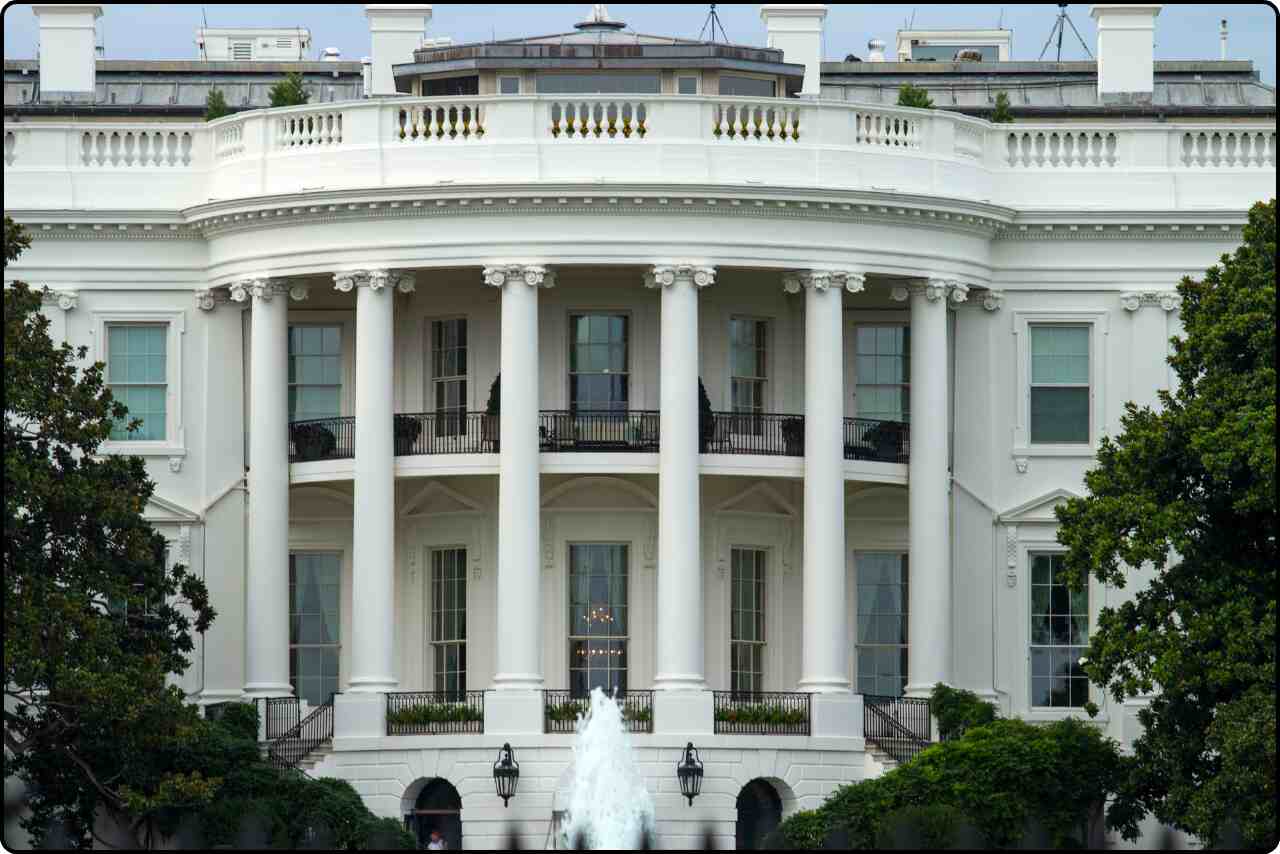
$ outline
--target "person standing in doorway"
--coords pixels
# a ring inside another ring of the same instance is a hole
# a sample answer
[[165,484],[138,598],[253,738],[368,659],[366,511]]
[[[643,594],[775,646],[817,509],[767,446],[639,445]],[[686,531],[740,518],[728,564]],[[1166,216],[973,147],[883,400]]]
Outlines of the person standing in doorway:
[[426,850],[446,850],[447,844],[438,829],[432,829],[430,833],[430,839]]

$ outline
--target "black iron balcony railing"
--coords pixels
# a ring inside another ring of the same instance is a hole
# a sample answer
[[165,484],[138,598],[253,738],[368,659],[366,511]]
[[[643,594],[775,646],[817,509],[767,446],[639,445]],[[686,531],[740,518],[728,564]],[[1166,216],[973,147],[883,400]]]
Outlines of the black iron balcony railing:
[[539,441],[541,450],[549,452],[657,452],[659,445],[659,411],[565,410],[544,410],[539,413]]
[[[544,690],[544,733],[575,733],[578,719],[586,714],[590,705],[589,699],[570,690]],[[653,729],[653,690],[627,690],[617,692],[613,697],[621,708],[623,719],[630,733],[651,733]]]
[[714,710],[714,733],[721,734],[790,735],[810,735],[811,695],[807,693],[781,692],[715,691],[713,696]]
[[844,423],[844,457],[848,460],[863,460],[907,464],[909,456],[909,424],[904,422],[854,418],[845,418]]
[[300,721],[300,703],[298,698],[294,696],[265,698],[264,702],[265,708],[265,736],[268,741],[276,739],[297,725]]
[[432,692],[391,692],[386,695],[386,732],[388,736],[401,735],[484,733],[484,691],[436,691]]
[[915,698],[863,695],[864,717],[864,739],[878,746],[899,763],[911,760],[932,743],[932,725],[928,700]]
[[[539,448],[545,452],[657,452],[659,448],[660,413],[652,410],[606,411],[541,410],[539,414]],[[499,416],[478,412],[431,412],[394,415],[394,452],[397,456],[442,454],[495,453],[499,450]],[[804,455],[804,416],[791,414],[716,412],[700,425],[700,452],[705,453],[799,457]],[[906,464],[909,456],[909,425],[904,422],[848,418],[844,420],[844,459]],[[292,422],[289,426],[290,462],[349,459],[354,457],[354,416]]]
[[703,426],[699,449],[704,453],[794,456],[804,456],[804,419],[802,415],[767,413],[713,412],[710,427]]
[[332,693],[326,702],[310,711],[309,715],[279,737],[269,742],[267,749],[267,760],[278,769],[284,771],[295,768],[315,750],[332,740],[334,732],[334,697]]

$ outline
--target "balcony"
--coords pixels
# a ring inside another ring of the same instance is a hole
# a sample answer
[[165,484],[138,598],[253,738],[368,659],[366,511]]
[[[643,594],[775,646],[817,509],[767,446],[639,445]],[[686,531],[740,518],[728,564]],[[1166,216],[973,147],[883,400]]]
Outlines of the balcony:
[[[539,450],[551,453],[656,453],[659,448],[660,412],[647,410],[599,411],[542,410],[539,414]],[[499,418],[480,412],[431,413],[396,414],[393,421],[395,456],[491,453],[499,452]],[[800,457],[804,455],[804,416],[791,414],[714,412],[708,426],[701,427],[700,452],[719,454]],[[844,418],[844,459],[902,464],[909,462],[909,425],[905,422]],[[354,417],[344,417],[291,422],[289,429],[291,463],[354,458]]]
[[715,691],[714,696],[714,733],[719,734],[777,735],[809,735],[811,724],[811,695],[807,693],[785,692]]
[[475,733],[484,733],[484,691],[436,691],[432,692],[391,692],[386,695],[386,732],[387,736]]
[[[1200,206],[1245,209],[1276,165],[1275,122],[1026,122],[1000,126],[954,113],[825,101],[619,94],[437,98],[391,97],[244,112],[205,124],[6,123],[5,138],[6,209],[23,211],[90,210],[183,211],[186,224],[199,227],[266,215],[254,208],[253,197],[391,187],[419,188],[439,184],[496,186],[494,203],[551,203],[555,200],[524,198],[510,186],[610,180],[637,184],[807,187],[830,191],[882,191],[945,198],[953,216],[1004,218],[1007,207],[1042,207],[1047,197],[1060,207],[1179,209]],[[276,198],[268,203],[272,218],[308,212]]]
[[[569,690],[543,690],[544,718],[544,733],[575,733],[578,719],[588,711],[590,700]],[[627,690],[618,692],[615,699],[621,709],[623,719],[629,733],[653,733],[653,690]]]

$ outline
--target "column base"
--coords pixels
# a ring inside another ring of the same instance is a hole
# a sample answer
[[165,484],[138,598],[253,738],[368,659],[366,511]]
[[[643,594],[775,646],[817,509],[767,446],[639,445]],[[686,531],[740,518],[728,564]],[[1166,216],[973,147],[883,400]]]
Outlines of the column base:
[[365,693],[384,693],[395,690],[398,686],[398,680],[389,676],[373,676],[369,677],[360,677],[350,680],[346,689],[346,693],[360,694]]
[[814,677],[803,679],[797,683],[797,691],[819,694],[849,694],[851,690],[850,683],[846,679],[838,677]]
[[706,679],[700,674],[659,674],[654,678],[653,685],[654,691],[707,691]]
[[293,696],[293,686],[287,683],[271,683],[261,682],[259,683],[248,683],[244,686],[241,696],[247,701],[253,701],[258,699]]
[[484,707],[484,730],[485,734],[509,735],[542,734],[544,727],[544,711],[543,694],[541,690],[520,690],[509,688],[502,690],[495,690],[486,693]]
[[381,737],[386,735],[386,701],[383,694],[366,691],[364,692],[339,694],[334,697],[334,739]]
[[494,690],[541,691],[544,687],[544,679],[540,673],[511,673],[509,674],[496,674],[493,679]]
[[201,707],[224,702],[242,702],[246,700],[246,695],[243,689],[211,689],[200,692],[196,701],[197,705]]
[[948,687],[952,687],[948,681],[942,680],[937,680],[933,682],[907,684],[904,690],[904,696],[911,698],[918,698],[929,699],[936,684],[942,684]]
[[713,692],[706,690],[655,690],[653,697],[654,733],[700,736],[714,734],[714,703]]
[[818,737],[830,737],[859,738],[863,737],[863,707],[861,695],[846,693],[824,693],[814,695],[811,699],[811,735]]

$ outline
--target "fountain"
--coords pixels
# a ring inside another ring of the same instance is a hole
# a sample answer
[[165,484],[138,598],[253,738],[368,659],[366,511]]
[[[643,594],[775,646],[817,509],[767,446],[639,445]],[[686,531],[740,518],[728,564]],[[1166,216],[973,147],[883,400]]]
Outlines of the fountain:
[[578,720],[567,808],[561,834],[560,847],[571,847],[580,836],[582,847],[589,849],[640,849],[646,837],[654,834],[654,805],[636,766],[630,739],[620,706],[598,687],[590,693],[588,712]]

